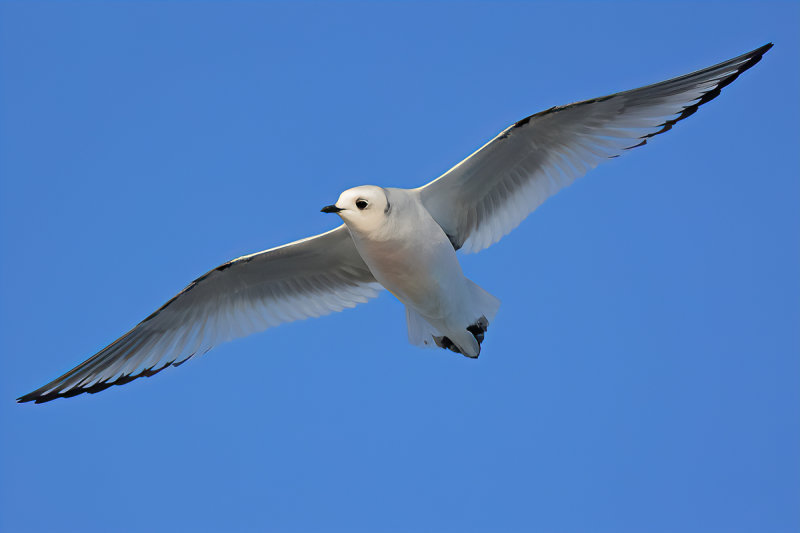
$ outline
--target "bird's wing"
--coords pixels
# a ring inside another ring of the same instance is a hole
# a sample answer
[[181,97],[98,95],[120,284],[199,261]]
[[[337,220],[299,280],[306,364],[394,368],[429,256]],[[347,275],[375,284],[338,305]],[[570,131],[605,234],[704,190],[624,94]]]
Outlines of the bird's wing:
[[435,180],[418,189],[422,202],[449,237],[455,248],[475,252],[490,246],[512,230],[548,198],[603,161],[618,156],[628,149],[643,145],[652,137],[667,131],[679,121],[693,114],[699,106],[715,98],[723,88],[756,63],[772,47],[771,43],[743,55],[705,69],[656,84],[547,110],[518,121],[463,161]]
[[170,366],[178,366],[196,354],[202,354],[218,343],[266,329],[281,323],[323,315],[362,303],[377,295],[380,288],[358,253],[347,229],[343,224],[334,230],[286,245],[236,259],[224,264],[195,280],[177,295],[127,333],[89,359],[50,383],[18,399],[22,402],[34,401],[40,403],[85,392],[95,393],[112,385],[121,385],[141,376],[150,376]]

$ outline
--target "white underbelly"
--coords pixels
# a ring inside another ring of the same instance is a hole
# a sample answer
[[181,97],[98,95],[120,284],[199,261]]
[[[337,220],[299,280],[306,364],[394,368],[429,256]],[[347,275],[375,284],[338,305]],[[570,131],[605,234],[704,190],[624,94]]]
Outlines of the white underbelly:
[[459,299],[465,285],[465,280],[454,249],[444,233],[437,225],[438,234],[433,231],[421,231],[412,236],[392,241],[357,243],[360,252],[376,279],[402,302],[412,307],[425,317],[433,319],[447,316]]

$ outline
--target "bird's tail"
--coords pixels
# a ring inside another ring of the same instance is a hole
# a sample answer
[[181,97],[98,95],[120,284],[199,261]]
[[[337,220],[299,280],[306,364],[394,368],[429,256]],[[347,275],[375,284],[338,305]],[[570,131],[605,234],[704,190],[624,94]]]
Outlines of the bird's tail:
[[489,324],[494,319],[500,306],[500,301],[495,297],[470,280],[468,280],[470,295],[467,306],[461,313],[463,320],[459,321],[455,327],[435,326],[410,307],[406,307],[409,343],[425,347],[441,347],[473,358],[478,356],[480,352],[480,347]]

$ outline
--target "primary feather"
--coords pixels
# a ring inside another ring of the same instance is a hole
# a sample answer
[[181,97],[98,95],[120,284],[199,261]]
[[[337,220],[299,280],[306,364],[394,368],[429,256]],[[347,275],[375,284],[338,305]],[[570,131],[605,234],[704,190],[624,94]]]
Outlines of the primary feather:
[[230,261],[196,279],[177,295],[127,333],[78,366],[44,386],[18,399],[19,402],[35,401],[39,403],[86,392],[95,393],[114,385],[121,385],[140,377],[148,377],[170,366],[178,366],[193,356],[204,353],[219,343],[254,333],[285,322],[324,315],[365,302],[381,289],[357,252],[344,225],[320,235]]
[[508,127],[492,140],[443,175],[420,189],[422,202],[458,248],[477,252],[495,243],[517,226],[548,198],[603,161],[619,156],[626,150],[646,144],[648,139],[669,130],[679,121],[693,114],[698,108],[720,94],[720,90],[757,63],[773,45],[768,44],[753,51],[711,67],[653,85],[550,109],[527,117]]

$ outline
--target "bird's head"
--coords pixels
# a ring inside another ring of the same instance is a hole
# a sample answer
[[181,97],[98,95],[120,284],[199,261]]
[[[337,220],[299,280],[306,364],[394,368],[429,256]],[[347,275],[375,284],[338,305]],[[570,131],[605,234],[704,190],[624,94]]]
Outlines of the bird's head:
[[369,233],[382,227],[390,210],[390,203],[387,196],[386,190],[380,187],[367,185],[352,188],[342,192],[336,203],[322,208],[321,212],[338,214],[350,229],[363,233]]

